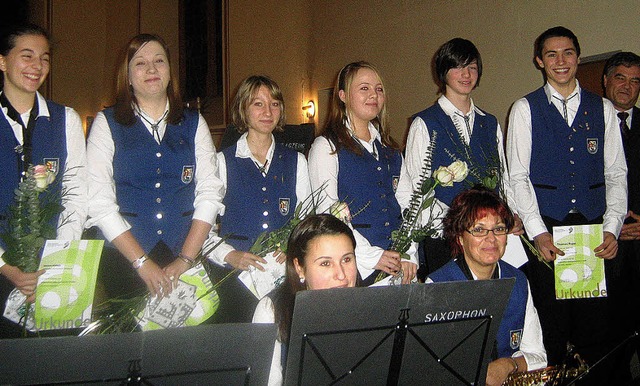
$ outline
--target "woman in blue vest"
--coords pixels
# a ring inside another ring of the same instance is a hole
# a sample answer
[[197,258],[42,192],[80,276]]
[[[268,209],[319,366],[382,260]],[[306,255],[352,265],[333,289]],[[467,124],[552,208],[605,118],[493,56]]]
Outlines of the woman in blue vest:
[[[430,146],[434,145],[429,172],[458,160],[465,161],[471,170],[466,180],[476,183],[487,183],[487,177],[495,184],[495,188],[502,191],[512,204],[510,187],[506,179],[502,130],[494,116],[478,108],[471,96],[472,92],[480,83],[483,67],[481,55],[475,45],[471,41],[460,38],[454,38],[443,44],[435,54],[435,68],[438,80],[440,96],[434,105],[416,114],[409,130],[406,151],[406,168],[403,172],[398,193],[402,206],[408,205],[413,187],[417,184],[423,171],[424,160]],[[438,233],[436,238],[428,238],[423,241],[425,261],[421,261],[420,278],[436,270],[449,260],[449,253],[446,243]],[[435,193],[437,208],[435,226],[440,227],[440,220],[445,214],[453,198],[461,191],[471,186],[463,183],[448,187],[437,187]],[[523,233],[521,223],[518,219],[513,231],[517,233]]]
[[190,267],[203,245],[218,213],[222,209],[221,198],[222,185],[216,174],[216,153],[207,124],[200,114],[183,108],[177,82],[167,46],[159,35],[141,34],[131,39],[126,46],[118,68],[116,104],[97,114],[89,135],[87,153],[89,167],[90,225],[96,225],[108,242],[103,253],[99,275],[109,296],[123,296],[145,288],[152,294],[161,296],[170,293],[180,275]]
[[[272,132],[282,130],[285,123],[284,100],[279,86],[269,77],[256,75],[246,78],[240,85],[236,94],[232,111],[234,124],[242,135],[235,144],[224,149],[218,156],[218,171],[224,186],[224,212],[220,219],[219,236],[224,238],[224,242],[213,250],[207,258],[218,264],[212,267],[214,283],[219,281],[234,268],[244,271],[251,269],[265,270],[266,259],[248,252],[261,233],[274,231],[282,227],[293,216],[296,206],[311,194],[306,160],[303,154],[275,142]],[[216,322],[250,322],[258,300],[241,281],[235,278],[224,282],[217,290],[220,297],[220,305],[214,317]],[[284,274],[284,254],[270,263],[270,270]]]
[[309,156],[309,170],[312,188],[316,190],[323,187],[326,198],[321,202],[320,210],[326,210],[334,203],[340,201],[347,203],[352,213],[357,213],[352,222],[357,242],[358,268],[365,285],[372,284],[380,271],[393,275],[403,274],[402,283],[408,283],[414,279],[417,266],[414,249],[410,250],[411,260],[401,259],[398,252],[390,251],[391,241],[391,232],[397,229],[401,223],[401,211],[395,193],[403,160],[398,144],[391,138],[387,121],[386,96],[383,82],[377,70],[372,64],[360,61],[348,64],[340,71],[333,92],[333,97],[328,119],[321,136],[314,141]]
[[[0,65],[2,90],[0,94],[0,163],[0,230],[10,205],[14,202],[14,191],[17,187],[29,165],[44,165],[56,174],[56,181],[47,189],[55,194],[64,191],[69,192],[62,197],[63,212],[58,217],[57,239],[80,239],[86,216],[86,175],[85,138],[80,118],[74,110],[47,100],[37,91],[48,76],[50,68],[50,46],[48,33],[37,25],[21,25],[4,29],[0,41]],[[4,304],[10,291],[16,288],[32,302],[35,298],[37,279],[44,271],[32,273],[22,272],[19,268],[4,263],[1,257],[4,253],[4,245],[0,240],[0,301]],[[19,336],[21,328],[5,319],[0,317],[0,337]]]
[[268,385],[273,386],[282,384],[286,362],[286,346],[289,339],[296,293],[305,290],[354,287],[358,284],[358,275],[355,251],[356,241],[350,228],[334,216],[325,214],[307,216],[291,233],[288,243],[288,253],[286,259],[286,273],[284,282],[258,303],[253,318],[253,323],[276,323],[278,327],[278,336],[275,345]]
[[457,195],[453,200],[446,216],[443,221],[445,238],[449,243],[453,259],[436,271],[429,275],[426,282],[434,282],[512,278],[516,279],[514,286],[498,330],[496,349],[488,368],[486,384],[491,385],[501,385],[509,375],[516,372],[535,370],[546,367],[546,353],[542,340],[542,333],[537,312],[533,304],[528,282],[524,274],[516,268],[501,260],[505,250],[508,233],[514,225],[514,216],[504,201],[493,191],[481,186],[476,186]]

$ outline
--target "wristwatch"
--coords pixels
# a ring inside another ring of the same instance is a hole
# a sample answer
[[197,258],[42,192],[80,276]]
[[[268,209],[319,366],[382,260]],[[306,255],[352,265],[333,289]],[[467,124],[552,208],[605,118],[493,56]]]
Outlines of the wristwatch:
[[135,269],[139,269],[144,263],[148,258],[149,257],[145,254],[139,258],[133,261],[132,264],[133,268]]

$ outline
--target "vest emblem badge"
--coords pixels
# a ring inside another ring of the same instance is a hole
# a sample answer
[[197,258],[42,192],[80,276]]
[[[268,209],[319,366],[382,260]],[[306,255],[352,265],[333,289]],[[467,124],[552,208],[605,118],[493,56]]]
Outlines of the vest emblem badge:
[[279,198],[279,211],[281,215],[285,216],[289,214],[290,208],[290,198]]
[[193,180],[194,172],[194,165],[186,165],[184,166],[183,167],[181,176],[181,180],[184,184],[188,184]]
[[587,138],[587,150],[589,154],[596,154],[598,150],[598,139],[596,138]]
[[392,176],[392,187],[394,192],[396,192],[398,187],[399,181],[399,176]]
[[53,173],[57,176],[59,170],[59,166],[60,162],[59,163],[59,158],[43,158],[44,166],[46,166],[47,170],[48,171]]
[[520,347],[522,336],[522,329],[518,329],[520,330],[511,330],[510,333],[510,347],[513,349],[517,349]]

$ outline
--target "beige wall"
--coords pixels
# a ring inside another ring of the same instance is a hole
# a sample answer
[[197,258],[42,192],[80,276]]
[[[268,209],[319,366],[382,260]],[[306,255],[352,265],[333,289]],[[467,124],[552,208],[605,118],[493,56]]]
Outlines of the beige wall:
[[313,95],[311,89],[311,74],[312,64],[310,59],[313,11],[310,0],[273,0],[265,1],[243,0],[229,0],[229,80],[232,98],[240,82],[248,76],[258,74],[267,75],[276,81],[282,89],[285,100],[287,122],[296,124],[306,122],[302,109],[302,102],[307,100]]
[[638,22],[640,18],[640,6],[636,0],[586,1],[479,1],[461,0],[439,1],[411,1],[313,0],[314,15],[311,76],[316,90],[330,86],[338,70],[349,61],[363,59],[375,63],[380,69],[386,83],[394,137],[403,141],[408,125],[408,118],[414,113],[432,104],[436,97],[437,88],[432,78],[431,61],[436,50],[445,41],[458,36],[472,40],[481,52],[484,68],[481,85],[474,93],[474,101],[482,108],[494,114],[504,126],[508,109],[515,100],[544,83],[541,74],[532,63],[534,39],[546,29],[558,25],[563,25],[571,29],[579,38],[583,57],[616,50],[630,50],[640,53]]
[[[533,40],[545,29],[557,25],[563,25],[573,30],[580,39],[583,57],[616,50],[640,51],[637,22],[640,18],[640,8],[636,0],[530,1],[483,0],[420,1],[358,0],[228,0],[229,36],[228,49],[230,98],[242,79],[252,74],[265,74],[274,78],[284,91],[288,123],[307,122],[300,107],[308,99],[320,100],[318,122],[326,112],[326,88],[331,87],[338,70],[348,62],[361,59],[371,61],[379,67],[386,83],[393,132],[396,139],[403,140],[412,114],[432,104],[436,97],[436,88],[430,69],[432,57],[439,45],[456,36],[471,39],[478,47],[484,59],[484,73],[480,87],[474,93],[474,99],[479,106],[492,113],[504,124],[509,106],[514,100],[542,84],[542,77],[532,63]],[[117,53],[129,38],[138,32],[158,32],[169,42],[176,66],[178,49],[178,0],[29,0],[33,3],[52,5],[52,31],[55,45],[51,78],[53,99],[73,107],[84,117],[94,114],[112,101]],[[39,13],[47,7],[37,7]]]
[[51,99],[74,108],[84,121],[87,116],[92,116],[114,102],[116,62],[119,54],[128,40],[139,32],[157,33],[167,40],[173,58],[178,58],[178,2],[173,0],[154,1],[150,0],[63,0],[29,0],[36,14],[31,16],[34,21],[49,28],[52,38],[52,65],[49,81],[51,85]]

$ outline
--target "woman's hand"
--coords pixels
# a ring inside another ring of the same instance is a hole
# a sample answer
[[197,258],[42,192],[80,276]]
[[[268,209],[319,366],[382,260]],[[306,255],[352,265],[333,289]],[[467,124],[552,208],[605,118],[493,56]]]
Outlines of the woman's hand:
[[401,263],[403,273],[402,284],[410,284],[414,279],[416,275],[417,271],[417,265],[414,263],[408,260],[402,260]]
[[490,362],[488,367],[486,379],[486,386],[498,386],[502,385],[507,378],[514,370],[514,364],[512,358],[499,358],[494,361]]
[[172,282],[172,289],[176,289],[180,276],[189,269],[191,268],[191,265],[187,263],[187,262],[180,258],[176,258],[174,261],[165,267],[163,269],[165,273],[169,278]]
[[145,283],[150,293],[161,298],[166,295],[169,295],[172,291],[172,281],[168,275],[152,260],[148,259],[144,263],[137,271],[140,276]]
[[228,253],[225,258],[224,261],[228,263],[237,269],[244,270],[248,270],[252,266],[260,270],[261,271],[265,271],[265,268],[259,263],[267,264],[267,261],[261,257],[248,252],[234,250]]
[[285,253],[283,252],[278,248],[274,253],[274,257],[275,257],[277,263],[282,264],[285,262],[287,257]]
[[375,269],[383,271],[391,275],[395,276],[399,273],[402,268],[400,261],[400,253],[393,251],[385,250],[377,263],[374,268]]
[[27,302],[32,303],[35,299],[35,295],[38,279],[46,270],[41,270],[34,272],[24,272],[17,267],[6,264],[0,268],[0,272],[8,279],[10,280],[17,289],[27,297]]

